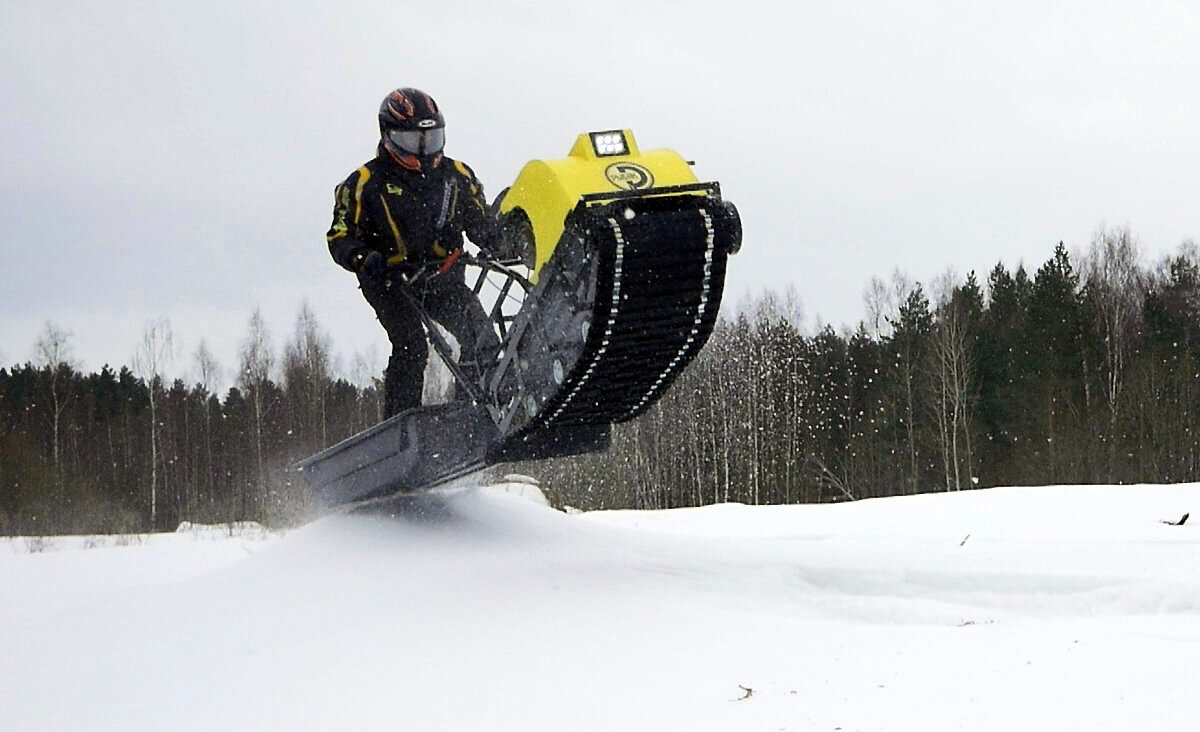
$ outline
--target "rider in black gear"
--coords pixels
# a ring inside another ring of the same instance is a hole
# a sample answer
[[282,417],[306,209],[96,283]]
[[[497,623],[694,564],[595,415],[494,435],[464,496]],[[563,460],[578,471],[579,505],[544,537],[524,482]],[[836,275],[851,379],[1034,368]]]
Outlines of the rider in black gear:
[[358,275],[360,286],[387,333],[393,348],[385,374],[385,418],[420,405],[428,347],[419,307],[453,335],[460,347],[459,365],[465,376],[475,382],[494,359],[500,345],[490,318],[465,281],[464,265],[456,262],[465,235],[485,252],[494,249],[500,236],[478,180],[466,164],[443,155],[445,120],[431,96],[410,87],[390,92],[379,109],[380,140],[375,158],[362,165],[335,189],[334,221],[327,235],[330,254],[340,266]]

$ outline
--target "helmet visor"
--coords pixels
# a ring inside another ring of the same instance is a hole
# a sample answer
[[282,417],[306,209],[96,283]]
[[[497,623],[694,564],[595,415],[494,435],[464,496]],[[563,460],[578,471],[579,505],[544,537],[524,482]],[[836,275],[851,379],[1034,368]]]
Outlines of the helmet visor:
[[408,130],[392,129],[387,132],[388,138],[395,147],[407,153],[417,155],[430,155],[441,151],[444,145],[444,128],[432,128],[421,130]]

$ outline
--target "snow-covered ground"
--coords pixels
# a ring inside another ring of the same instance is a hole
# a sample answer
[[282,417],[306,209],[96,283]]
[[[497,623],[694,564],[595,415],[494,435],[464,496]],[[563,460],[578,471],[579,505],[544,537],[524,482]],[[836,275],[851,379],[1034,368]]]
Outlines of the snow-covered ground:
[[1004,489],[812,506],[756,507],[729,505],[690,510],[566,515],[517,496],[475,489],[407,500],[394,514],[335,515],[282,535],[251,530],[193,531],[102,544],[84,539],[0,540],[0,730],[20,730],[771,730],[1200,730],[1200,517],[1179,527],[1161,523],[1200,509],[1200,485]]

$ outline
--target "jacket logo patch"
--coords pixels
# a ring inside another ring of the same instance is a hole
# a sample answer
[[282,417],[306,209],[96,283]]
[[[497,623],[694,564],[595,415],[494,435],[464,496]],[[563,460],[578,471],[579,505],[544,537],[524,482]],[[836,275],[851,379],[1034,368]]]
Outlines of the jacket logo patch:
[[396,185],[392,183],[387,183],[386,188],[387,192],[392,194],[399,195],[403,194],[403,189]]
[[635,163],[627,162],[619,162],[609,165],[605,170],[605,175],[609,182],[620,189],[633,190],[644,189],[653,187],[654,181],[652,173],[646,168]]

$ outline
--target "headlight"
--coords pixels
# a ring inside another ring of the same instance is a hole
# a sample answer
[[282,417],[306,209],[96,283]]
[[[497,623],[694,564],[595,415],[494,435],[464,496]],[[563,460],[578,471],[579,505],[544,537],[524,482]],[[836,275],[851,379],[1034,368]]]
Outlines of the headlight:
[[628,147],[623,130],[609,130],[589,133],[595,154],[599,157],[624,155],[628,155]]

